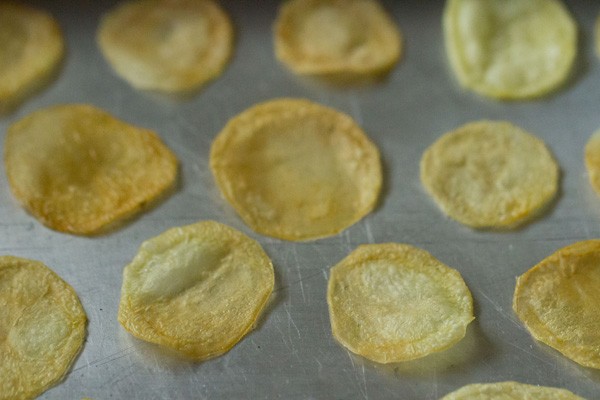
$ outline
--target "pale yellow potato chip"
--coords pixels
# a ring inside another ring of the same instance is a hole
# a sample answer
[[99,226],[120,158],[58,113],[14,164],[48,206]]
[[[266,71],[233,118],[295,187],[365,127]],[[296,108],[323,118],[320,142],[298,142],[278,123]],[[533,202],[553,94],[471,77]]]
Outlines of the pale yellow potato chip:
[[401,362],[419,358],[447,349],[465,337],[467,325],[474,319],[472,297],[459,272],[445,265],[425,251],[405,244],[389,244],[361,245],[331,269],[328,286],[327,298],[333,335],[342,345],[352,352],[379,363]]
[[507,122],[489,121],[479,121],[462,126],[442,136],[425,151],[421,160],[421,182],[440,208],[450,217],[466,225],[477,228],[509,228],[519,225],[536,215],[555,197],[558,188],[559,168],[549,151],[541,140],[521,129]]
[[257,242],[235,229],[213,221],[204,221],[191,225],[173,228],[143,243],[134,259],[124,270],[122,291],[118,319],[122,326],[133,335],[143,340],[173,349],[196,360],[202,360],[218,356],[228,351],[252,329],[265,306],[274,287],[274,273],[271,261]]
[[5,140],[4,157],[8,181],[14,195],[30,213],[48,227],[60,231],[78,234],[91,234],[105,231],[115,223],[137,212],[173,186],[177,173],[177,159],[154,132],[130,125],[115,118],[100,109],[87,105],[59,105],[36,111],[10,126]]
[[477,384],[471,384],[463,387],[443,397],[441,400],[538,400],[585,400],[567,390],[551,387],[536,386],[517,382],[508,381],[504,382]]
[[293,71],[299,74],[351,77],[355,75],[378,75],[389,70],[397,63],[402,51],[401,33],[395,23],[376,0],[291,0],[283,3],[279,10],[274,27],[274,41],[276,57]]
[[64,55],[64,45],[63,36],[56,20],[49,14],[41,10],[17,3],[2,1],[0,5],[0,113],[8,111],[31,92],[44,84],[56,69]]
[[83,345],[86,333],[86,315],[74,290],[51,270],[40,262],[9,256],[1,256],[0,264],[0,399],[32,399],[63,379]]
[[184,92],[197,89],[208,81],[217,77],[222,73],[232,54],[234,37],[233,29],[230,19],[217,3],[211,0],[134,0],[120,4],[102,18],[97,36],[97,41],[103,54],[116,73],[136,88],[168,92]]
[[585,147],[584,158],[589,180],[592,187],[599,195],[600,193],[600,130],[592,135],[588,141]]
[[513,300],[513,309],[534,338],[554,348],[570,359],[586,367],[600,368],[600,316],[598,312],[600,302],[600,240],[589,240],[572,244],[559,250],[536,265],[518,278]]
[[382,178],[381,164],[378,150],[361,129],[350,117],[334,110],[305,100],[293,99],[279,99],[254,106],[229,121],[211,145],[210,166],[217,183],[225,197],[249,226],[259,233],[286,240],[309,240],[336,234],[359,220],[374,208],[381,188]]
[[566,81],[569,76],[577,54],[577,29],[576,24],[560,0],[447,0],[443,21],[446,48],[451,66],[461,85],[478,93],[489,97],[503,99],[526,99],[544,95],[554,90]]

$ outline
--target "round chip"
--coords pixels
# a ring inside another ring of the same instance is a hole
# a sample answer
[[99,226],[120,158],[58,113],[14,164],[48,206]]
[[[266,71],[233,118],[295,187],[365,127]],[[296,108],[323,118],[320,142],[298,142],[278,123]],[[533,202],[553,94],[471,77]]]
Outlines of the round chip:
[[81,348],[85,338],[86,315],[74,290],[51,270],[40,262],[3,255],[0,259],[0,377],[0,399],[32,399],[63,379]]
[[327,298],[333,335],[344,346],[351,351],[371,360],[382,363],[400,362],[419,358],[449,348],[465,336],[467,325],[474,319],[472,297],[459,272],[443,264],[425,251],[408,245],[391,243],[387,244],[362,245],[330,270]]
[[525,99],[544,95],[558,87],[568,78],[576,57],[577,49],[577,26],[560,0],[447,0],[444,16],[444,30],[446,47],[450,63],[460,83],[464,86],[482,95],[502,99]]
[[24,97],[46,81],[59,65],[64,53],[64,46],[62,34],[56,21],[52,16],[43,11],[20,4],[2,1],[0,5],[0,112],[7,111]]
[[256,105],[230,120],[211,146],[210,165],[216,181],[225,197],[249,226],[259,233],[287,240],[309,240],[336,234],[359,220],[374,208],[381,188],[382,176],[379,152],[356,123],[349,116],[306,100],[280,99]]
[[585,148],[585,153],[584,157],[590,183],[594,190],[600,195],[600,130],[593,134],[588,141]]
[[574,361],[586,367],[600,368],[600,315],[598,311],[600,305],[600,240],[591,240],[576,243],[561,249],[545,259],[518,278],[513,301],[513,309],[523,322],[534,338],[552,347]]
[[474,384],[468,385],[443,397],[441,400],[532,400],[585,400],[567,390],[558,388],[537,386],[508,381],[506,382],[480,384]]
[[226,13],[213,0],[134,0],[119,5],[102,19],[97,36],[97,40],[102,52],[117,74],[136,88],[170,92],[183,92],[193,90],[220,75],[230,58],[233,46],[233,27]]
[[542,141],[521,129],[507,122],[482,121],[467,124],[442,136],[424,152],[421,161],[421,178],[422,184],[438,205],[448,216],[466,225],[477,228],[510,228],[522,223],[536,214],[554,198],[558,188],[559,169],[554,159]]
[[244,234],[229,227],[213,221],[206,221],[171,229],[143,243],[137,255],[125,269],[118,319],[125,329],[140,339],[174,349],[193,359],[202,360],[218,356],[228,351],[252,328],[266,304],[274,287],[274,271],[270,260],[258,243]]
[[91,234],[107,229],[109,225],[138,211],[173,185],[177,172],[177,159],[155,133],[120,121],[101,110],[87,105],[60,105],[37,111],[10,126],[5,142],[4,155],[9,184],[14,195],[33,216],[52,229],[77,234]]
[[281,6],[274,28],[276,57],[292,70],[299,74],[342,76],[378,75],[391,69],[399,59],[401,52],[401,35],[395,23],[375,0],[289,0]]

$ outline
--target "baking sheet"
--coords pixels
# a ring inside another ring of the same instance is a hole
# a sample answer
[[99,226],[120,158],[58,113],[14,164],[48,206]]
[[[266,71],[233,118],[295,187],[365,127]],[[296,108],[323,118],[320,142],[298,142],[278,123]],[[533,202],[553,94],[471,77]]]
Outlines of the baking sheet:
[[[10,115],[0,118],[2,140],[9,124],[37,109],[59,103],[91,103],[128,122],[157,131],[182,161],[179,189],[164,202],[108,235],[90,238],[67,235],[47,229],[22,210],[10,194],[3,167],[0,176],[0,253],[42,260],[75,288],[89,317],[88,334],[84,348],[64,382],[42,394],[43,399],[202,399],[206,398],[301,399],[437,399],[464,384],[505,380],[564,387],[588,399],[600,398],[600,372],[578,366],[550,348],[533,341],[510,309],[515,278],[560,247],[581,240],[600,237],[600,198],[590,189],[582,160],[583,148],[590,134],[600,127],[600,61],[594,52],[593,24],[600,7],[591,1],[575,0],[566,2],[580,26],[580,57],[569,84],[554,95],[537,101],[504,103],[484,99],[460,89],[447,67],[440,26],[443,2],[387,1],[383,3],[401,27],[405,40],[404,58],[383,83],[344,90],[294,76],[273,58],[271,25],[276,13],[277,1],[223,1],[234,22],[238,36],[234,59],[221,77],[190,98],[182,99],[134,90],[112,72],[100,54],[94,40],[99,17],[117,2],[113,1],[62,1],[30,2],[51,11],[63,26],[69,51],[57,79]],[[308,243],[294,243],[263,237],[247,228],[220,196],[207,165],[210,143],[228,119],[255,103],[282,96],[307,98],[353,115],[381,150],[385,169],[385,187],[379,206],[372,214],[337,236]],[[277,275],[274,297],[256,329],[224,356],[202,363],[192,363],[129,336],[116,321],[123,267],[133,258],[141,242],[171,227],[193,223],[201,219],[214,219],[239,229],[259,241],[273,260]],[[419,246],[462,273],[474,296],[476,319],[470,326],[465,339],[448,351],[405,364],[379,365],[349,353],[332,339],[325,297],[329,269],[359,244],[394,241]],[[420,153],[441,134],[464,123],[481,119],[507,119],[544,139],[562,167],[561,193],[545,214],[520,230],[500,233],[472,230],[444,217],[422,189],[419,180]]]

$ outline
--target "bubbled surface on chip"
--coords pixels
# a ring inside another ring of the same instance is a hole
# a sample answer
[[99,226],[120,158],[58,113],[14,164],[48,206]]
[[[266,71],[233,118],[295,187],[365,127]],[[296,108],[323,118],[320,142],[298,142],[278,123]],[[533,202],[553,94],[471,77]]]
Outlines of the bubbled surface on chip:
[[450,64],[460,83],[465,87],[485,96],[503,99],[526,99],[544,95],[554,90],[566,81],[569,76],[577,54],[577,27],[569,13],[560,0],[447,0],[443,21],[446,46]]
[[558,190],[559,168],[546,146],[541,140],[518,127],[507,122],[495,121],[479,121],[462,126],[442,136],[425,151],[421,160],[421,182],[440,208],[450,217],[466,225],[477,228],[510,228],[523,223],[539,213],[555,196]]
[[92,106],[75,104],[54,106],[34,112],[11,125],[5,140],[4,158],[9,184],[14,195],[33,216],[52,229],[77,234],[91,234],[100,232],[138,211],[144,206],[156,199],[174,184],[177,173],[177,159],[154,132],[125,123]]
[[45,82],[59,64],[64,54],[64,40],[60,29],[55,19],[47,13],[41,10],[17,3],[2,1],[0,5],[0,113],[8,111],[30,92]]
[[377,1],[371,0],[290,0],[281,6],[274,28],[276,57],[296,73],[315,75],[375,75],[388,70],[398,61],[402,50],[401,35],[399,29]]
[[220,75],[230,58],[233,47],[233,29],[230,19],[217,3],[211,0],[135,0],[120,4],[102,18],[97,37],[98,43],[106,59],[118,74],[136,88],[169,92],[184,92],[196,89]]
[[441,400],[586,400],[564,389],[531,385],[517,382],[508,381],[504,382],[466,385],[462,388],[443,397]]
[[0,264],[0,399],[7,400],[32,399],[60,381],[65,376],[83,344],[85,337],[86,315],[74,290],[47,267],[40,262],[9,256],[1,256]]
[[389,244],[362,245],[331,269],[327,295],[333,336],[349,350],[371,360],[382,363],[400,362],[420,358],[451,347],[465,336],[467,326],[473,319],[473,307],[471,295],[459,272],[445,265],[423,250],[404,244]]
[[600,307],[600,240],[588,240],[564,247],[545,259],[518,278],[513,301],[513,308],[534,338],[552,347],[574,361],[586,367],[600,368],[600,315],[597,311]]
[[358,221],[375,207],[381,188],[382,174],[378,150],[361,129],[350,117],[334,110],[305,100],[293,99],[278,99],[254,106],[230,120],[214,141],[211,148],[210,166],[216,181],[223,194],[246,223],[257,232],[278,238],[290,240],[308,240],[334,235]]
[[143,243],[133,261],[125,268],[118,319],[125,329],[138,338],[170,348],[196,360],[202,360],[218,356],[228,351],[250,331],[259,317],[269,298],[274,286],[274,271],[270,260],[258,243],[237,230],[213,221],[204,221],[191,225],[173,228]]

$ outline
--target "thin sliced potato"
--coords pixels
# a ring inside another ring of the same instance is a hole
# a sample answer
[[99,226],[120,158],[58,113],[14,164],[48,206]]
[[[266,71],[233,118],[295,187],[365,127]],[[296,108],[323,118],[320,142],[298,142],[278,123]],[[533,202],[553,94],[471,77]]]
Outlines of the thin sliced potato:
[[369,75],[378,75],[391,69],[399,59],[402,49],[401,33],[395,23],[375,0],[291,0],[284,3],[280,8],[274,28],[275,51],[277,58],[295,72],[301,74],[338,76]]
[[218,356],[228,351],[252,329],[266,304],[274,287],[274,271],[270,260],[258,243],[244,234],[225,225],[210,220],[171,229],[143,243],[134,259],[125,269],[118,318],[123,327],[133,335],[143,340],[173,349],[193,359],[202,360]]
[[597,311],[600,307],[600,247],[600,240],[589,240],[572,244],[559,250],[545,259],[518,278],[513,300],[513,309],[534,338],[554,348],[570,359],[586,367],[600,368],[600,315]]
[[480,384],[471,384],[463,387],[443,397],[441,400],[534,400],[585,400],[567,390],[551,387],[535,386],[516,382],[508,381],[503,382]]
[[328,286],[327,298],[333,335],[347,349],[368,359],[382,363],[400,362],[420,358],[451,347],[465,336],[467,325],[474,319],[472,297],[459,272],[443,264],[425,251],[408,245],[391,243],[387,244],[362,245],[331,269]]
[[105,230],[110,225],[131,215],[157,198],[174,184],[177,173],[177,159],[154,132],[130,125],[115,118],[100,109],[87,105],[59,105],[36,111],[10,126],[5,142],[4,155],[9,184],[14,195],[33,216],[52,229],[77,234],[92,234]]
[[56,20],[46,12],[22,4],[2,1],[0,5],[0,113],[7,112],[32,91],[44,84],[56,69],[64,55],[64,43],[63,36]]
[[226,13],[213,0],[133,0],[119,5],[102,18],[97,37],[98,43],[103,54],[116,73],[136,88],[169,92],[184,92],[194,90],[220,75],[231,57],[234,37],[232,24]]
[[329,108],[305,100],[291,99],[280,99],[256,105],[230,120],[212,144],[210,156],[210,166],[217,183],[225,197],[249,226],[259,233],[286,240],[310,240],[336,234],[359,220],[374,208],[381,188],[382,176],[379,152],[356,123],[348,116]]
[[9,256],[1,256],[0,261],[0,374],[0,399],[14,400],[34,398],[63,379],[83,345],[86,332],[86,315],[74,290],[51,270],[40,262]]
[[587,143],[585,147],[585,152],[584,156],[586,168],[588,173],[588,177],[591,185],[594,190],[600,195],[600,130],[591,136]]
[[466,225],[477,228],[509,228],[519,225],[536,215],[555,197],[558,188],[559,168],[549,151],[541,140],[508,122],[482,121],[467,124],[442,136],[424,152],[421,161],[421,182],[440,208],[450,217]]
[[576,24],[560,0],[447,0],[444,16],[444,30],[446,47],[450,63],[460,83],[465,87],[485,96],[502,99],[525,99],[542,96],[552,91],[564,83],[569,76],[577,54],[577,29]]

